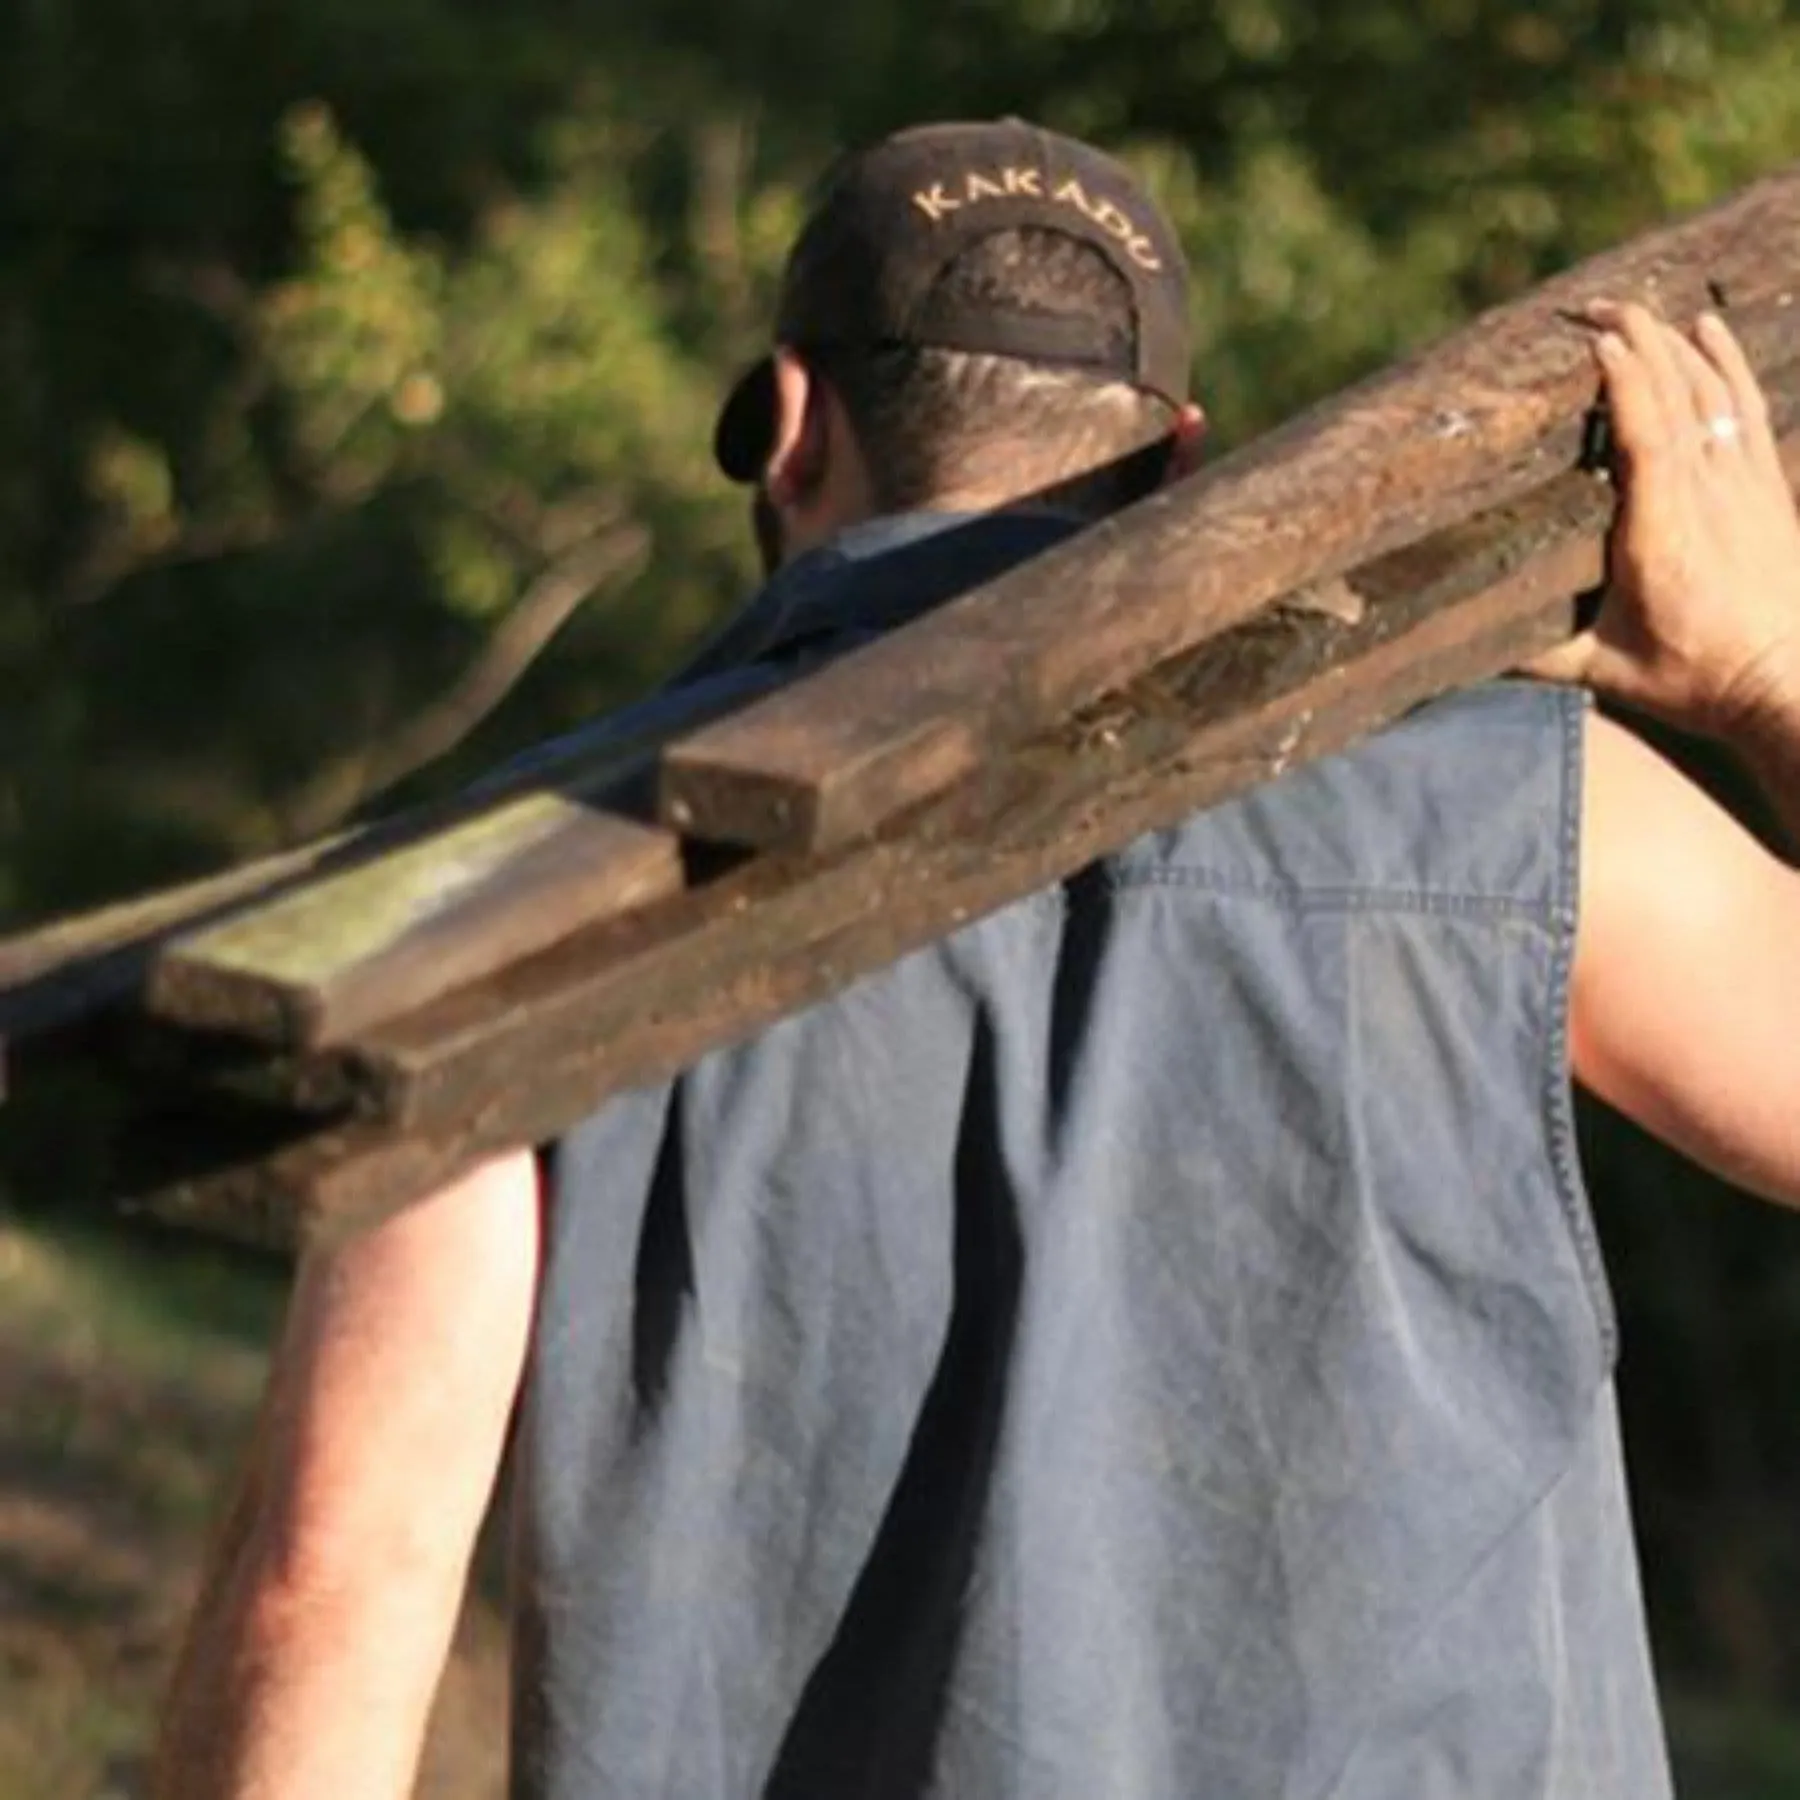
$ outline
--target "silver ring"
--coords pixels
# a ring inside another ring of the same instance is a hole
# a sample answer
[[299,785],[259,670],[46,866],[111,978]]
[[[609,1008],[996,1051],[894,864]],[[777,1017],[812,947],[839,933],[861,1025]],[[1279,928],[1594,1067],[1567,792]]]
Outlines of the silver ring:
[[1736,442],[1741,434],[1741,423],[1734,414],[1727,413],[1713,416],[1705,422],[1704,430],[1707,440],[1712,443],[1728,444]]

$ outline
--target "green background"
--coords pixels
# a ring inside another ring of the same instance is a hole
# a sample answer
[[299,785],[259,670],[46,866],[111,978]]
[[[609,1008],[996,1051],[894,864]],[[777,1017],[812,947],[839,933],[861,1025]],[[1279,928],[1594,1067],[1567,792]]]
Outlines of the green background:
[[[1225,447],[1555,269],[1800,156],[1800,15],[1773,0],[1508,3],[1480,0],[865,0],[832,8],[772,0],[438,0],[15,0],[0,17],[0,927],[245,857],[447,784],[652,682],[750,578],[743,502],[711,473],[706,440],[721,381],[759,347],[778,261],[812,181],[837,148],[911,119],[1016,111],[1103,141],[1138,163],[1179,224],[1195,268],[1196,383]],[[279,1273],[144,1238],[79,1228],[18,1202],[0,1217],[0,1794],[130,1794],[204,1516],[250,1403]],[[1608,1120],[1590,1121],[1589,1161],[1623,1317],[1629,1444],[1659,1653],[1689,1791],[1712,1797],[1800,1795],[1800,1224],[1721,1193]],[[493,1777],[473,1743],[440,1751],[430,1792],[488,1794]],[[81,1144],[33,1143],[33,1194],[84,1186]],[[454,1678],[489,1692],[498,1643],[474,1621]],[[94,1585],[105,1554],[137,1542],[139,1573]]]

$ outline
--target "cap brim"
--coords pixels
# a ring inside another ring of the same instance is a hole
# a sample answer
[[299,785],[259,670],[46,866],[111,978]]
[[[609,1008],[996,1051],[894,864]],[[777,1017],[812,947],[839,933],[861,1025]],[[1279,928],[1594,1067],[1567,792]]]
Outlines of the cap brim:
[[742,375],[723,404],[715,429],[713,444],[715,460],[725,475],[736,483],[752,483],[760,477],[773,440],[775,413],[774,357],[767,355]]

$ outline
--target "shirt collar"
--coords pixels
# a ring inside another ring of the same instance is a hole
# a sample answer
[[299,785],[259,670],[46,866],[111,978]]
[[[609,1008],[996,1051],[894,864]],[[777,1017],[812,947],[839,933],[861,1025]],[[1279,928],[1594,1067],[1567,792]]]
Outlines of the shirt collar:
[[978,513],[921,510],[861,521],[781,568],[678,677],[680,685],[818,640],[844,635],[867,636],[901,625],[1076,533],[1085,523],[1074,515],[1050,511]]

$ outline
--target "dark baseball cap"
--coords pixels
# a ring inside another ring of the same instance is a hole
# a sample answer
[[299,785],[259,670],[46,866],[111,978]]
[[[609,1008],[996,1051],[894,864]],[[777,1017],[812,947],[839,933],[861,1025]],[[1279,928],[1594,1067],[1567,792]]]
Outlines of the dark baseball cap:
[[[1116,160],[1080,142],[1014,119],[990,122],[929,124],[903,130],[840,162],[796,242],[784,274],[773,338],[799,352],[914,345],[1006,356],[1128,382],[1179,405],[1189,396],[1190,360],[1186,262],[1173,230],[1136,179]],[[985,298],[974,306],[934,292],[940,275],[959,254],[995,231],[1040,227],[1085,241],[1100,251],[1129,287],[1135,330],[1126,344],[1095,318],[1046,315]],[[716,460],[731,480],[753,482],[761,472],[774,436],[773,357],[765,356],[740,378],[723,406],[713,438]]]

